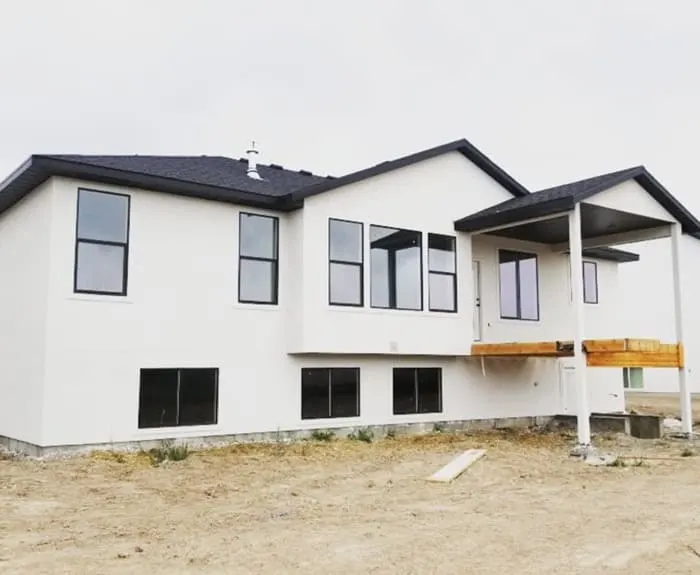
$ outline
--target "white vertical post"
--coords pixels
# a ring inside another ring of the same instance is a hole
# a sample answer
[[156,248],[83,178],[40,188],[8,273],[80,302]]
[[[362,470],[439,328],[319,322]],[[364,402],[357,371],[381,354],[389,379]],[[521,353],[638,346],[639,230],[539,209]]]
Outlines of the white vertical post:
[[575,366],[574,378],[577,391],[577,426],[578,444],[580,448],[587,448],[591,445],[590,426],[590,412],[588,398],[588,390],[586,374],[587,368],[585,354],[583,349],[584,329],[583,274],[582,246],[580,204],[577,203],[569,216],[569,224],[570,272],[572,284],[574,366]]
[[[673,279],[675,334],[677,344],[682,345],[684,336],[683,327],[684,318],[683,314],[682,291],[681,254],[682,232],[681,223],[672,224],[671,235]],[[687,376],[687,370],[684,359],[684,365],[678,368],[680,402],[681,406],[682,430],[688,435],[692,434],[692,417],[691,398],[688,385]]]

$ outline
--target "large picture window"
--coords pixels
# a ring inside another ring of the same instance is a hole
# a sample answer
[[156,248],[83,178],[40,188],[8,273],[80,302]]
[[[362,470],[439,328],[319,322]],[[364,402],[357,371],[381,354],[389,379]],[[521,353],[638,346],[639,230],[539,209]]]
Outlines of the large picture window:
[[440,311],[453,312],[457,311],[457,287],[456,264],[456,241],[454,237],[434,234],[428,234],[428,268],[429,274],[428,291],[429,311]]
[[76,240],[74,271],[74,292],[79,293],[86,293],[110,295],[127,295],[128,248],[130,197],[126,195],[89,190],[79,188],[77,206]]
[[371,269],[370,288],[371,307],[410,310],[423,310],[422,281],[422,253],[421,232],[370,225],[370,265]]
[[498,254],[499,260],[499,280],[500,316],[504,319],[530,320],[535,321],[539,320],[538,277],[537,256],[533,254],[506,250],[499,250]]
[[329,219],[329,303],[333,305],[356,306],[363,306],[363,223],[334,219]]
[[277,304],[278,296],[278,218],[246,213],[240,213],[239,245],[239,282],[238,297],[240,303]]
[[434,413],[442,413],[442,385],[440,368],[393,368],[393,411],[394,415],[405,414]]
[[360,415],[359,396],[359,368],[303,368],[301,385],[302,405],[302,419],[310,419],[356,417]]
[[218,416],[218,369],[212,368],[164,369],[157,368],[153,369],[142,369],[140,375],[140,386],[138,424],[139,428],[191,426],[216,424]]

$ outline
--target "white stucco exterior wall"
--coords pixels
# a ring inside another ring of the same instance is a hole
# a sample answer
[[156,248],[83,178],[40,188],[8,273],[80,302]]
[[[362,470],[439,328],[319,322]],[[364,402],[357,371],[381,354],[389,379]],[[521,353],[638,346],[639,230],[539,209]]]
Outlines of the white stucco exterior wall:
[[53,185],[49,182],[41,186],[33,193],[0,217],[0,328],[0,435],[17,438],[40,445],[43,440],[43,406],[47,335],[46,330],[50,248],[49,232],[52,219],[52,201]]
[[513,197],[510,193],[456,151],[322,194],[306,199],[304,209],[303,255],[306,275],[302,294],[304,313],[303,331],[297,339],[297,347],[290,351],[301,353],[368,353],[412,355],[466,355],[472,340],[472,287],[469,281],[460,281],[457,313],[440,313],[427,311],[428,294],[426,289],[428,272],[427,235],[423,236],[423,291],[424,311],[383,310],[370,308],[370,281],[365,282],[365,307],[361,309],[328,306],[328,218],[339,218],[361,222],[365,225],[364,247],[366,278],[370,267],[369,225],[379,225],[453,236],[457,237],[457,273],[460,280],[467,280],[471,274],[471,244],[469,235],[454,232],[454,221],[460,217]]
[[[544,359],[480,360],[466,359],[472,340],[472,238],[458,234],[459,313],[447,314],[426,311],[420,312],[369,309],[369,280],[365,281],[365,308],[339,311],[328,306],[328,217],[363,221],[367,236],[369,223],[453,235],[453,220],[512,196],[458,153],[450,154],[308,199],[304,210],[288,214],[270,214],[279,217],[280,253],[279,306],[237,304],[238,250],[238,212],[261,212],[237,206],[113,186],[84,184],[86,188],[130,194],[131,206],[128,296],[121,298],[73,294],[73,274],[78,181],[58,178],[47,188],[45,234],[50,253],[43,262],[48,289],[45,310],[45,355],[40,434],[28,435],[24,429],[8,427],[8,435],[43,445],[69,445],[325,427],[559,414],[563,411],[560,360]],[[139,369],[150,367],[219,367],[218,425],[210,426],[138,430]],[[301,421],[301,367],[360,367],[360,418]],[[550,253],[539,262],[542,321],[519,326],[498,323],[490,334],[505,341],[565,338],[570,302],[566,257]],[[393,367],[442,367],[443,413],[394,416],[392,412],[392,371]],[[612,305],[616,265],[602,262],[598,265],[601,307],[589,310],[592,338],[618,334],[604,306]],[[594,411],[622,410],[620,370],[595,370]],[[488,286],[498,279],[495,250],[475,239],[474,246],[486,269],[482,297],[497,291]],[[497,299],[493,308],[484,306],[484,325],[498,314]],[[424,235],[424,277],[428,274]],[[369,268],[369,251],[366,238],[365,267]]]
[[587,199],[585,203],[617,210],[620,211],[633,213],[669,222],[676,222],[675,218],[644,189],[635,180],[630,180],[612,187]]

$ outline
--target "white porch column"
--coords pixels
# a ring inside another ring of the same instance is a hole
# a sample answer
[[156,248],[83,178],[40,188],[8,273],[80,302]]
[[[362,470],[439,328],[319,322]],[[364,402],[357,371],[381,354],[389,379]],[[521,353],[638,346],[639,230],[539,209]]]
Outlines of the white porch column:
[[577,426],[578,444],[580,448],[587,448],[591,445],[590,426],[590,411],[588,399],[588,390],[586,374],[587,369],[585,353],[583,349],[584,329],[583,273],[580,204],[577,203],[569,216],[569,240],[572,289],[573,303],[573,342],[575,371],[574,376],[577,392]]
[[[675,333],[676,341],[680,346],[684,343],[682,289],[681,257],[682,229],[681,224],[677,223],[672,224],[671,236],[672,256],[674,302]],[[687,376],[687,369],[684,364],[678,369],[682,425],[683,433],[692,434],[692,417],[691,398],[688,385]]]

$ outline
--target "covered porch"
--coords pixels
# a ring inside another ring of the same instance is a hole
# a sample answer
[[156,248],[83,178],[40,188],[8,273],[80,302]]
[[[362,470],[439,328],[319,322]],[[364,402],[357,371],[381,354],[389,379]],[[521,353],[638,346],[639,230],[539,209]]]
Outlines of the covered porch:
[[[566,340],[547,341],[481,342],[472,344],[471,355],[477,357],[573,357],[578,399],[578,443],[585,450],[590,444],[589,410],[586,367],[672,367],[678,370],[683,432],[692,434],[692,420],[683,345],[684,321],[682,295],[681,234],[700,235],[700,223],[642,167],[638,167],[545,190],[510,200],[455,221],[455,230],[475,235],[489,236],[538,244],[555,253],[568,254],[571,282],[572,303],[569,315],[561,320],[567,322]],[[675,341],[663,342],[653,339],[638,339],[622,333],[611,339],[586,339],[584,304],[584,256],[594,250],[602,257],[629,254],[610,247],[669,237],[672,271],[673,298]],[[534,313],[524,290],[518,289],[515,306],[518,318],[533,319]],[[535,290],[539,288],[536,269],[534,271]]]

